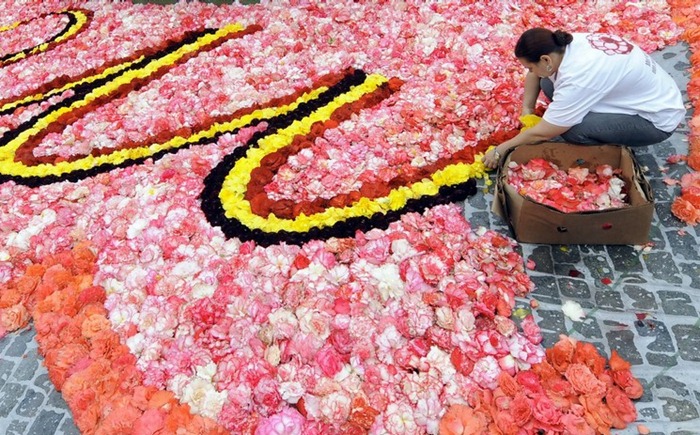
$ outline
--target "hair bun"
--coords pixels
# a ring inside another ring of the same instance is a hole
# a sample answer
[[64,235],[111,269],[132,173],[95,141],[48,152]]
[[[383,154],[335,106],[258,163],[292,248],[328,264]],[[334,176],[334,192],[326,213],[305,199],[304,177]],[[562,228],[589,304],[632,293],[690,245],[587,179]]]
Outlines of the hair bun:
[[561,30],[557,30],[553,32],[553,38],[557,46],[566,46],[570,44],[573,40],[573,35],[567,32]]

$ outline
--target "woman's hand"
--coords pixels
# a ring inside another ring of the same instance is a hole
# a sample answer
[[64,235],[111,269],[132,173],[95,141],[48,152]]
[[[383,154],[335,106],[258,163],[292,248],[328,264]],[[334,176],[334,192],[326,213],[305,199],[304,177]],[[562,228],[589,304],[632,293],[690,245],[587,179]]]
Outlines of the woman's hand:
[[493,148],[486,153],[482,159],[482,163],[488,168],[493,169],[497,167],[502,157],[502,153],[499,150],[499,146]]

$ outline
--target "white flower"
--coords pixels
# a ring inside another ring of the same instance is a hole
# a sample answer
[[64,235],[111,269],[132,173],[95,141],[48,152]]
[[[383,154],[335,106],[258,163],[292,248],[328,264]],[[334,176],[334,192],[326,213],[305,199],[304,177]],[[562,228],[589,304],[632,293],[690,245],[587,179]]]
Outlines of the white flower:
[[212,297],[216,290],[216,286],[202,283],[198,283],[193,286],[192,291],[192,298],[199,299],[207,297]]
[[330,318],[328,314],[306,307],[299,307],[296,312],[296,315],[299,321],[299,328],[303,333],[310,334],[321,340],[325,340],[330,334]]
[[562,310],[565,316],[573,321],[580,322],[587,316],[580,304],[574,301],[566,300],[562,306]]
[[484,92],[489,92],[493,90],[496,86],[496,83],[491,80],[483,78],[480,78],[476,83],[476,88]]
[[278,366],[280,362],[281,358],[281,354],[279,346],[274,343],[266,348],[264,352],[264,356],[266,361],[270,363],[273,366]]
[[378,335],[375,341],[379,351],[377,356],[384,362],[389,363],[393,363],[393,356],[392,354],[393,350],[403,347],[405,340],[393,325],[389,325],[382,333]]
[[305,390],[301,383],[294,381],[288,382],[281,382],[279,386],[279,392],[281,397],[287,402],[291,404],[296,404],[300,398],[305,394]]
[[268,321],[271,326],[274,333],[274,339],[287,339],[292,337],[297,329],[298,321],[296,316],[291,311],[281,308],[270,313],[268,317]]
[[185,387],[188,383],[189,379],[186,375],[182,374],[178,374],[170,378],[167,382],[167,389],[173,393],[177,397],[182,397],[183,391]]
[[133,305],[117,304],[119,305],[110,310],[109,315],[109,320],[116,328],[128,322],[134,323],[138,318],[138,312]]
[[205,365],[200,365],[196,367],[196,375],[201,378],[211,381],[217,370],[217,366],[214,362],[210,362]]
[[215,389],[211,382],[196,376],[195,378],[184,387],[180,400],[190,406],[193,413],[214,419],[217,418],[227,398],[227,391],[219,392]]
[[321,398],[320,403],[319,410],[324,417],[331,422],[340,423],[347,419],[349,415],[351,407],[351,400],[345,392],[341,391],[337,391],[329,394]]
[[25,229],[18,232],[12,232],[8,234],[7,247],[15,247],[24,250],[28,250],[30,246],[30,239],[34,236],[39,234],[48,226],[52,224],[56,221],[57,216],[56,212],[50,209],[44,209],[40,216],[34,216]]
[[127,231],[127,239],[133,239],[139,236],[143,230],[149,225],[150,221],[147,219],[140,218],[133,222],[129,227]]
[[385,302],[391,298],[399,298],[403,297],[405,284],[400,277],[400,273],[398,265],[392,263],[388,263],[377,267],[368,269],[368,271],[377,282],[377,288],[382,298]]
[[405,259],[415,256],[418,252],[407,239],[396,239],[391,244],[391,255],[392,259],[395,263],[399,263]]
[[142,351],[144,347],[145,342],[144,341],[144,337],[142,333],[137,333],[130,337],[126,340],[126,344],[129,348],[132,354],[139,355]]
[[177,264],[173,268],[171,272],[171,276],[186,279],[191,278],[202,270],[196,262],[190,261],[182,261]]
[[435,310],[436,318],[436,322],[439,327],[449,330],[453,330],[455,321],[453,314],[452,309],[448,307],[439,307]]
[[443,382],[446,382],[453,377],[457,373],[455,368],[450,359],[450,355],[443,351],[438,346],[432,346],[428,354],[424,359],[430,366],[431,374],[435,368],[438,372]]
[[386,412],[387,417],[386,428],[390,434],[408,434],[417,432],[418,428],[410,406],[404,403],[392,403],[388,405]]

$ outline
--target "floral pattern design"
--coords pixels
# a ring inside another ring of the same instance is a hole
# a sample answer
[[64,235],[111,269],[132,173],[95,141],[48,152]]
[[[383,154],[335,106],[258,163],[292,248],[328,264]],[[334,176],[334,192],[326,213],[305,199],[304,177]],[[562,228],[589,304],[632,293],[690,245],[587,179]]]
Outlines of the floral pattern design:
[[[383,225],[366,224],[351,234],[267,244],[229,234],[209,221],[201,206],[207,176],[228,156],[258,140],[271,123],[269,118],[211,136],[173,153],[143,155],[138,165],[114,165],[109,171],[44,183],[22,183],[23,168],[0,183],[0,336],[33,320],[52,380],[65,396],[83,433],[114,433],[131,428],[141,433],[173,432],[178,427],[196,433],[437,433],[453,412],[483,414],[473,399],[497,390],[508,376],[527,380],[547,355],[533,317],[511,320],[515,300],[533,289],[513,241],[494,232],[470,227],[456,205],[419,205],[401,215],[389,215]],[[406,2],[397,8],[375,8],[352,2],[218,7],[200,3],[180,3],[168,7],[58,0],[9,5],[0,25],[9,26],[68,10],[88,10],[90,17],[80,34],[0,68],[0,147],[22,135],[36,137],[35,147],[21,157],[40,170],[158,142],[189,139],[198,128],[266,108],[349,68],[400,80],[400,91],[341,118],[275,162],[252,159],[259,171],[256,207],[295,203],[310,207],[319,199],[346,204],[361,196],[381,198],[381,189],[397,190],[417,179],[409,195],[440,197],[456,178],[484,176],[479,154],[520,126],[508,107],[517,107],[523,71],[511,57],[513,38],[536,18],[557,27],[620,34],[649,51],[675,41],[681,32],[662,5],[616,4],[554,7],[524,2],[484,4]],[[108,95],[90,94],[98,101],[78,117],[61,109],[83,98],[80,92],[94,80],[124,76],[140,61],[203,30],[239,26],[251,31],[169,64],[136,85],[116,80]],[[602,392],[584,372],[565,379],[581,383],[576,397]],[[533,411],[538,422],[558,429],[555,411],[545,403]],[[0,161],[15,162],[14,149],[3,148]],[[57,29],[48,25],[39,40],[50,41]],[[282,209],[273,212],[301,217],[306,212]],[[629,376],[614,385],[636,386]],[[18,41],[7,53],[30,47]],[[623,408],[620,421],[629,421],[629,408]],[[472,424],[489,425],[485,414]],[[48,110],[56,119],[41,118]]]

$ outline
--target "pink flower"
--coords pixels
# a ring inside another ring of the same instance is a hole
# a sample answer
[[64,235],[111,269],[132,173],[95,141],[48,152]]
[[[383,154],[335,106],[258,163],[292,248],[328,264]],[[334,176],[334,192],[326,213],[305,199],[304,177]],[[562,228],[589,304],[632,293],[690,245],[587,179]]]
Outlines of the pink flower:
[[538,422],[537,426],[541,427],[547,430],[558,430],[560,426],[560,422],[562,415],[561,411],[554,404],[551,399],[544,395],[537,395],[532,398],[533,412],[533,416]]
[[524,335],[531,343],[536,344],[540,344],[543,338],[539,327],[535,321],[533,315],[529,315],[524,317],[520,325],[523,330]]
[[329,377],[332,377],[341,370],[344,364],[343,358],[332,346],[324,346],[316,355],[315,359],[324,374]]
[[279,385],[273,378],[262,378],[257,384],[253,390],[253,398],[258,406],[259,405],[264,414],[268,415],[278,411],[282,401],[279,391]]
[[280,412],[272,415],[261,420],[255,431],[255,435],[301,435],[304,427],[305,418],[297,411],[292,408],[285,408]]

